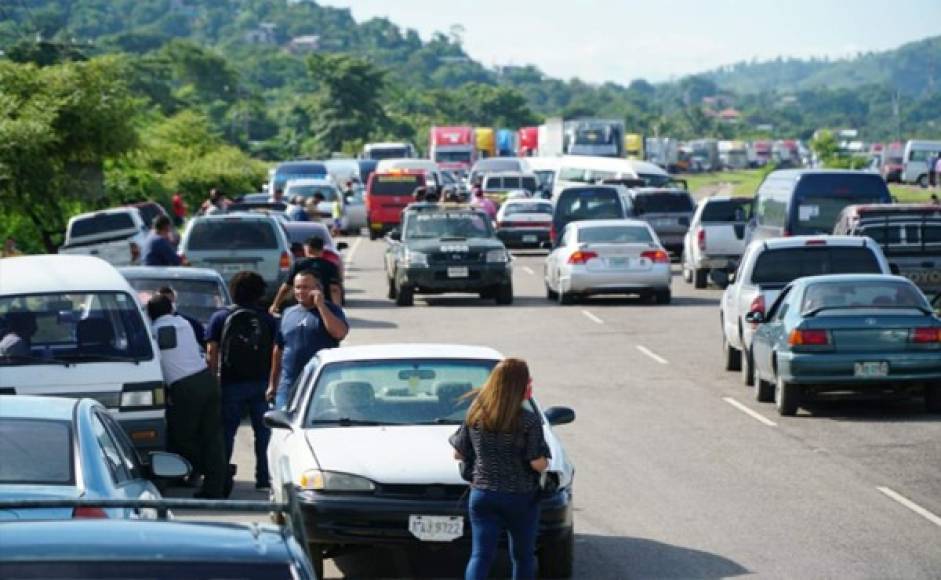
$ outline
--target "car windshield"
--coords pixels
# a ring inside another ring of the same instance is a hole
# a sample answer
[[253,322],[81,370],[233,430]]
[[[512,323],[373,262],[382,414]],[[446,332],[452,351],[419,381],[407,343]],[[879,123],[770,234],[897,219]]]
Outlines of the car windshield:
[[508,216],[520,214],[546,214],[551,215],[553,211],[553,207],[551,203],[546,202],[544,203],[510,203],[505,205],[504,212],[504,216]]
[[870,273],[881,273],[880,265],[872,251],[864,247],[843,247],[806,246],[802,247],[774,249],[763,252],[757,259],[752,276],[752,283],[759,285],[785,285],[800,277],[827,274]]
[[701,217],[702,223],[746,222],[749,217],[752,199],[744,199],[742,200],[709,201],[703,210]]
[[377,175],[373,179],[372,183],[369,190],[369,195],[374,196],[380,196],[384,195],[393,196],[399,196],[412,195],[415,189],[424,183],[424,179],[420,176],[415,174],[403,175]]
[[823,282],[810,285],[804,293],[801,310],[805,313],[826,309],[892,308],[930,310],[925,298],[913,285],[891,281],[854,281],[850,282]]
[[[210,578],[215,579],[259,580],[290,580],[301,577],[288,562],[260,562],[238,561],[208,562],[189,559],[178,561],[120,561],[111,554],[101,556],[100,561],[96,561],[93,555],[65,562],[51,561],[13,561],[3,563],[3,571],[8,577],[27,578],[68,578],[74,580],[120,579],[126,580],[198,580]],[[245,542],[250,545],[251,540],[247,537]]]
[[405,239],[431,238],[484,238],[491,237],[490,226],[486,217],[478,213],[462,212],[428,212],[409,215],[405,227]]
[[131,296],[122,292],[75,292],[8,296],[0,298],[0,366],[31,364],[61,364],[92,360],[106,360],[134,362],[153,359],[149,329],[145,326],[139,306]]
[[378,147],[376,148],[371,148],[366,156],[372,160],[394,159],[401,158],[409,158],[410,150],[404,147],[390,147],[382,148]]
[[3,459],[0,463],[0,484],[68,485],[74,483],[70,422],[65,421],[9,418],[0,418],[0,455]]
[[607,188],[587,188],[575,190],[564,190],[560,195],[556,208],[557,215],[563,219],[569,221],[588,219],[615,219],[623,217],[623,210],[616,190]]
[[467,151],[435,151],[435,162],[454,163],[470,163],[471,159],[471,152]]
[[688,213],[693,211],[693,204],[692,199],[688,193],[664,193],[650,193],[638,195],[634,198],[634,209],[638,215],[653,213]]
[[411,425],[418,424],[458,424],[463,422],[471,401],[472,392],[483,385],[497,361],[491,360],[449,359],[408,359],[334,363],[325,366],[314,385],[314,393],[307,411],[305,424],[311,426],[326,426],[368,424]]
[[296,179],[322,177],[326,177],[327,173],[326,167],[320,163],[307,163],[309,164],[296,165],[280,168],[276,172],[274,178],[274,190],[282,189],[289,180]]
[[651,243],[653,240],[647,228],[640,226],[618,226],[597,226],[580,228],[578,232],[578,242],[587,243]]
[[186,245],[187,251],[206,250],[221,250],[256,249],[275,250],[279,248],[277,237],[271,223],[257,220],[248,220],[235,217],[218,220],[204,220],[195,222]]
[[88,236],[94,236],[110,232],[129,230],[133,230],[135,227],[134,222],[130,214],[126,212],[118,213],[105,213],[97,214],[76,220],[72,224],[70,230],[70,237],[77,238]]
[[145,305],[157,290],[165,286],[172,288],[176,296],[176,308],[178,312],[197,319],[205,326],[214,312],[226,306],[226,300],[224,290],[219,281],[211,280],[151,278],[130,278],[129,283],[137,292],[139,300]]
[[297,185],[289,186],[284,196],[288,199],[292,199],[296,194],[309,199],[319,192],[324,197],[325,201],[333,201],[337,199],[338,195],[338,190],[334,187],[327,184],[321,185]]

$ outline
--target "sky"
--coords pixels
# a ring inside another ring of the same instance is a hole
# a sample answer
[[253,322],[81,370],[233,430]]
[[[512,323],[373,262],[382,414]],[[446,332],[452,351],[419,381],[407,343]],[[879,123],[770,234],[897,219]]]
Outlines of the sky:
[[384,16],[402,28],[415,28],[426,41],[435,31],[448,32],[455,23],[464,27],[463,40],[466,53],[486,66],[534,64],[550,76],[568,79],[576,77],[594,83],[609,81],[625,84],[638,77],[653,82],[665,81],[739,62],[784,57],[846,57],[861,52],[885,50],[941,33],[941,0],[643,0],[317,0],[322,5],[349,8],[357,21]]

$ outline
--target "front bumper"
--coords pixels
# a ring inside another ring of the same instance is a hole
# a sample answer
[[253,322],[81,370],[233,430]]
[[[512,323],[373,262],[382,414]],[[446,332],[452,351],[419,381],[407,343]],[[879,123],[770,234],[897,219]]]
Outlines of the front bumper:
[[539,247],[544,243],[550,241],[549,229],[523,228],[514,228],[512,229],[503,229],[497,230],[497,237],[508,247]]
[[[340,495],[306,491],[298,494],[308,542],[333,545],[421,544],[436,545],[469,544],[471,540],[471,527],[468,515],[468,493],[459,499],[398,499],[368,495]],[[564,537],[572,528],[573,524],[571,490],[564,489],[541,502],[539,541]],[[422,542],[409,532],[409,519],[410,515],[443,516],[464,516],[463,536],[448,543]]]
[[[477,263],[451,266],[444,264],[425,267],[413,267],[403,270],[399,270],[399,287],[409,286],[414,288],[416,292],[430,294],[454,292],[478,292],[500,286],[510,284],[512,279],[512,266],[508,263]],[[450,267],[467,268],[467,277],[453,277],[448,274]]]
[[591,271],[584,267],[572,267],[561,279],[561,289],[566,293],[572,293],[585,295],[596,294],[625,294],[655,290],[665,290],[670,288],[671,278],[670,266],[666,264],[657,264],[647,271],[613,270],[601,270]]
[[[782,379],[791,383],[811,386],[813,391],[842,390],[851,390],[871,388],[908,388],[941,381],[941,351],[926,350],[921,352],[889,353],[798,353],[790,352],[778,353],[778,371]],[[860,362],[887,362],[889,367],[889,376],[876,378],[863,378],[854,376],[854,364]]]

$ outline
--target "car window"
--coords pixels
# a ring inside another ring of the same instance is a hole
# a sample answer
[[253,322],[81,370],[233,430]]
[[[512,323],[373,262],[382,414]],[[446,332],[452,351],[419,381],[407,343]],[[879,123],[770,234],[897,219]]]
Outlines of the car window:
[[520,214],[547,214],[551,215],[553,211],[553,207],[551,203],[546,202],[544,203],[507,203],[504,210],[504,216],[508,216]]
[[879,308],[903,308],[928,309],[927,300],[912,284],[890,281],[850,281],[848,282],[823,282],[810,285],[804,294],[801,311],[806,313],[824,309]]
[[102,455],[115,483],[120,484],[130,479],[130,474],[118,446],[108,432],[99,415],[97,413],[92,416],[92,427]]
[[565,190],[560,195],[555,210],[557,216],[567,221],[590,219],[615,219],[623,217],[623,211],[617,190],[606,188],[590,189],[590,188],[574,190]]
[[146,475],[137,451],[134,447],[124,430],[110,414],[103,412],[96,414],[105,425],[112,439],[116,445],[123,461],[124,466],[131,479],[144,479]]
[[161,287],[168,286],[173,289],[176,295],[175,305],[178,312],[197,319],[205,326],[216,311],[226,306],[226,300],[224,290],[219,281],[210,279],[204,280],[189,279],[143,278],[137,278],[129,277],[129,283],[135,290],[142,304],[146,304],[156,291]]
[[579,229],[578,234],[578,241],[585,243],[651,243],[653,240],[647,228],[642,226],[599,226],[594,227],[587,227]]
[[492,237],[489,222],[482,214],[466,212],[433,212],[431,213],[417,213],[410,216],[406,224],[405,239],[425,239],[450,237],[457,238],[481,238]]
[[74,485],[71,423],[67,421],[2,418],[0,422],[0,484]]
[[249,220],[237,218],[227,218],[219,220],[206,220],[198,221],[194,224],[187,243],[186,251],[215,250],[237,250],[241,249],[262,250],[275,250],[279,248],[278,239],[273,226],[269,221]]
[[692,212],[694,208],[692,199],[689,194],[683,193],[672,193],[664,192],[662,193],[648,193],[637,195],[633,198],[635,212],[639,215],[650,213]]
[[700,219],[702,223],[747,222],[750,216],[751,200],[729,200],[727,201],[711,201],[707,203],[704,208]]
[[772,305],[768,312],[768,320],[781,321],[787,313],[787,305],[789,301],[789,296],[792,292],[792,287],[788,286],[782,291]]
[[109,232],[119,231],[131,229],[135,229],[135,224],[130,214],[126,212],[121,212],[117,213],[105,213],[97,214],[76,220],[72,224],[70,231],[71,237],[75,238],[98,235]]
[[852,273],[881,273],[880,265],[872,250],[864,247],[835,247],[806,246],[794,248],[784,248],[764,251],[758,256],[752,274],[752,283],[759,285],[785,285],[800,277],[827,274]]

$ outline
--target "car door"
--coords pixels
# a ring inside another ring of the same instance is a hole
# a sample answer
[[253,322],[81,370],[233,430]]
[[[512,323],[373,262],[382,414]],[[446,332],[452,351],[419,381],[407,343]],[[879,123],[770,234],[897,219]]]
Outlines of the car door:
[[790,308],[790,297],[792,293],[792,286],[787,286],[779,295],[768,311],[765,322],[759,325],[752,339],[752,352],[754,364],[757,365],[759,375],[766,380],[771,380],[773,376],[773,358],[775,349],[785,332],[785,318]]
[[117,447],[129,476],[129,480],[125,488],[128,498],[149,499],[159,499],[161,495],[155,484],[148,477],[148,470],[140,460],[140,456],[125,432],[111,415],[107,413],[103,413],[101,418]]
[[[107,426],[105,413],[99,410],[92,411],[91,424],[95,439],[96,447],[82,452],[98,454],[96,461],[104,465],[104,474],[96,483],[95,493],[101,497],[112,499],[137,499],[139,495],[139,487],[134,484],[134,479],[123,454],[113,435]],[[140,510],[117,508],[109,511],[122,514],[118,517],[130,518],[140,517]]]

